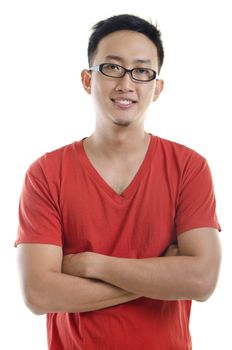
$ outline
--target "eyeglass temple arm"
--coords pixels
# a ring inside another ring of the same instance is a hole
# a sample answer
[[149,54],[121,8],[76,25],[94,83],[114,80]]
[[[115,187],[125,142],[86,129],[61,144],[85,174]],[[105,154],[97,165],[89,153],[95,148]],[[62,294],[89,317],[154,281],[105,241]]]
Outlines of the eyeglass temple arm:
[[97,66],[93,66],[89,68],[89,71],[100,71],[100,66],[99,65]]

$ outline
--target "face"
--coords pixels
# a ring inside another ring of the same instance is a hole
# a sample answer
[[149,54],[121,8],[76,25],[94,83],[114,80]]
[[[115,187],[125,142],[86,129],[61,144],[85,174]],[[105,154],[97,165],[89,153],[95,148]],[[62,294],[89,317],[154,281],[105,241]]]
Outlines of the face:
[[[137,126],[143,124],[146,112],[151,102],[156,100],[162,90],[163,84],[162,80],[155,80],[147,82],[139,82],[132,80],[128,72],[123,78],[113,78],[105,76],[99,72],[83,70],[82,75],[82,79],[83,85],[87,92],[92,95],[93,102],[96,114],[97,124],[113,124],[120,127]],[[104,63],[111,63],[118,64],[128,69],[137,68],[150,68],[158,72],[158,62],[157,49],[151,40],[144,35],[133,31],[121,30],[110,34],[103,38],[99,43],[92,67]]]

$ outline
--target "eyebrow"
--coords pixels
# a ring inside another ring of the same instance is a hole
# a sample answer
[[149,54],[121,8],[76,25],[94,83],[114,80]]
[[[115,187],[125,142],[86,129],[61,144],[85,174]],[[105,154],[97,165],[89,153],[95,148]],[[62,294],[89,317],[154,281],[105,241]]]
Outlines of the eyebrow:
[[[123,62],[123,60],[120,56],[114,55],[108,55],[104,58],[107,60],[107,59],[111,59],[116,60],[120,62]],[[149,59],[136,59],[132,62],[134,63],[138,63],[145,64],[143,63],[147,64],[151,64],[151,60]]]

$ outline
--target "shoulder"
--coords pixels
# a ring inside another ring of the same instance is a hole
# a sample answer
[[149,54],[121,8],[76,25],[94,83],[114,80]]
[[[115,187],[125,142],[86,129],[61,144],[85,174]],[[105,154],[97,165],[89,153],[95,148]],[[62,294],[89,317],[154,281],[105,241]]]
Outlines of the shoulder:
[[29,167],[27,172],[36,177],[46,176],[50,174],[50,173],[55,174],[59,174],[61,169],[68,167],[77,155],[78,151],[80,147],[81,141],[76,141],[72,143],[67,145],[66,145],[54,150],[47,152],[34,161]]
[[169,161],[174,163],[182,169],[191,164],[195,165],[199,164],[199,166],[204,164],[207,163],[207,162],[204,156],[203,156],[195,150],[187,146],[177,142],[166,139],[156,136],[154,137],[158,140],[156,140],[156,151],[158,155],[166,159],[166,161]]

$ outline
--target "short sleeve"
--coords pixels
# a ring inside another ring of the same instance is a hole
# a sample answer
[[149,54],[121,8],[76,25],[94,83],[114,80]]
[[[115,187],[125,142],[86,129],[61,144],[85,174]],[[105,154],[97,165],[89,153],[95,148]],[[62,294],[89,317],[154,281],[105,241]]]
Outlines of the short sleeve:
[[55,197],[52,193],[45,175],[37,164],[29,169],[26,175],[23,188],[20,199],[19,208],[19,219],[18,236],[14,246],[16,246],[21,243],[37,243],[52,244],[62,246],[62,232],[59,208]]
[[196,153],[186,162],[183,173],[177,205],[175,221],[176,233],[179,234],[191,229],[203,227],[211,227],[216,228],[221,232],[221,228],[218,222],[216,211],[216,203],[212,178],[210,169],[206,160]]

